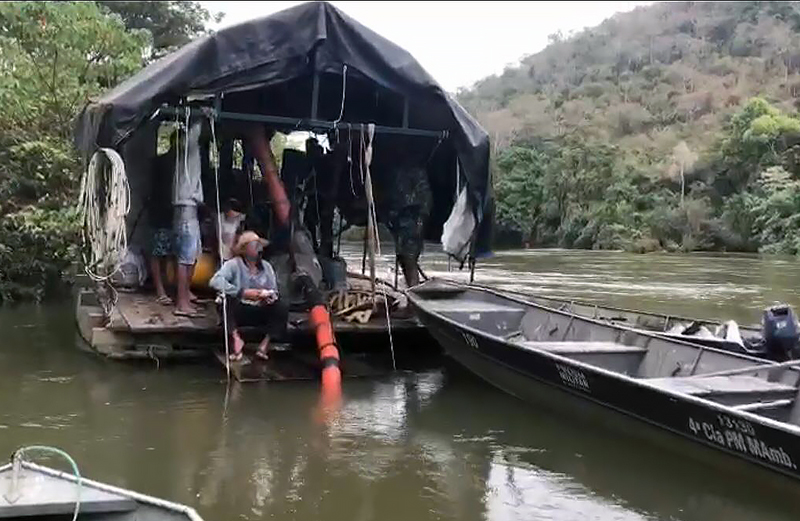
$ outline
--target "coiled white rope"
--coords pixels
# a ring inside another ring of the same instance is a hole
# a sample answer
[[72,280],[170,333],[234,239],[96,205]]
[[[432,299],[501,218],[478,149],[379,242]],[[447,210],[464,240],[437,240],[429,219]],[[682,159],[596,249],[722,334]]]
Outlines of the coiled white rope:
[[115,150],[108,148],[100,148],[92,157],[82,181],[79,202],[79,210],[82,214],[84,247],[83,256],[85,273],[95,282],[103,282],[108,280],[119,270],[127,251],[127,236],[126,219],[130,209],[130,189],[123,159]]
[[13,469],[12,472],[12,487],[15,487],[19,471],[25,454],[29,452],[35,452],[56,454],[67,460],[71,467],[76,478],[76,496],[75,507],[73,517],[73,521],[77,520],[80,508],[81,497],[82,479],[76,463],[72,457],[64,451],[54,447],[34,445],[20,448],[15,451],[12,456]]

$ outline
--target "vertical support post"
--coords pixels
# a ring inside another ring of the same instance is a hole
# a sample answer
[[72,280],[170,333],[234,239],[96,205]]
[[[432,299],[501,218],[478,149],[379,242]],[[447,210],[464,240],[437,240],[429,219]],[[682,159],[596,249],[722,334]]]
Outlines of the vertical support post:
[[409,101],[408,97],[404,97],[403,117],[402,122],[402,127],[404,128],[408,128],[409,122]]
[[215,96],[214,101],[214,117],[216,121],[219,121],[219,114],[221,113],[222,109],[222,94],[218,92]]
[[315,68],[313,76],[312,96],[311,103],[311,114],[310,116],[312,120],[316,120],[318,115],[318,109],[319,87],[319,73]]

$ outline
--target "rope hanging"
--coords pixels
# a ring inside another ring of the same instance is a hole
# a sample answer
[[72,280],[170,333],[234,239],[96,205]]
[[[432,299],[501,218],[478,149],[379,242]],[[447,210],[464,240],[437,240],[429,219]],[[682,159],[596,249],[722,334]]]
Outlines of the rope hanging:
[[95,282],[105,282],[119,270],[127,251],[127,238],[126,219],[130,209],[130,189],[123,160],[115,150],[108,148],[102,148],[93,154],[82,181],[79,202],[79,210],[82,214],[83,228],[82,232],[84,245],[83,257],[85,273]]
[[[218,252],[221,266],[225,261],[223,254],[222,233],[222,222],[221,205],[219,175],[219,160],[216,135],[215,122],[215,116],[209,115],[210,126],[212,141],[212,148],[214,152],[215,193],[216,197],[217,214]],[[226,373],[228,382],[230,382],[231,374],[230,369],[229,336],[229,329],[227,313],[227,298],[223,293],[222,298],[222,307],[225,355],[226,363]]]
[[[374,199],[371,172],[370,168],[373,154],[373,144],[375,132],[375,126],[372,122],[366,126],[366,137],[363,127],[361,133],[360,152],[362,179],[364,184],[367,203],[367,226],[366,235],[369,247],[370,261],[370,276],[373,306],[375,302],[376,281],[375,266],[375,256],[381,256],[379,231],[376,208]],[[381,284],[381,288],[383,292],[388,334],[393,366],[393,370],[397,370],[396,363],[388,296],[385,285]]]

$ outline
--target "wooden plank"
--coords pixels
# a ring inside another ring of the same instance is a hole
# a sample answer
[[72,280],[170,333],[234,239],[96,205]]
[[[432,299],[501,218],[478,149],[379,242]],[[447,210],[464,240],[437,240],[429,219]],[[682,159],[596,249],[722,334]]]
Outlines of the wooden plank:
[[91,344],[93,327],[103,327],[104,317],[101,308],[90,306],[81,306],[79,301],[76,311],[76,320],[78,327],[79,333],[85,342]]
[[134,343],[132,337],[123,333],[115,332],[103,327],[94,327],[92,331],[90,342],[91,347],[98,352],[107,356],[116,356],[124,351],[133,347]]
[[[129,331],[136,334],[153,333],[195,333],[218,334],[220,321],[216,308],[211,304],[206,304],[204,308],[205,318],[193,319],[175,316],[172,312],[173,308],[156,303],[150,296],[144,295],[127,294],[121,297],[109,328],[116,331]],[[384,313],[376,313],[367,324],[352,323],[334,318],[333,325],[335,333],[380,333],[389,330]],[[393,330],[420,330],[424,328],[414,316],[391,318]],[[299,332],[308,330],[306,313],[294,311],[289,314],[289,332]]]
[[118,331],[130,331],[131,329],[130,325],[121,312],[118,306],[115,306],[111,311],[108,323],[108,327],[113,330]]
[[[232,377],[238,381],[243,383],[267,381],[281,381],[310,380],[318,378],[318,372],[315,367],[310,367],[296,356],[290,349],[276,347],[270,354],[270,359],[264,362],[246,351],[242,361],[230,363]],[[224,369],[226,366],[225,353],[217,350],[214,355]]]
[[218,331],[219,318],[215,306],[211,303],[201,304],[196,307],[204,314],[204,318],[188,318],[174,315],[174,306],[166,306],[156,302],[154,296],[135,293],[120,293],[116,308],[124,321],[124,325],[118,321],[111,325],[112,329],[119,330],[127,329],[134,333],[171,332],[214,332]]
[[[234,379],[242,383],[305,380],[319,379],[319,363],[314,353],[310,351],[289,349],[285,348],[280,350],[273,350],[270,354],[270,360],[265,362],[246,352],[242,361],[230,363],[231,374]],[[371,362],[366,356],[349,355],[342,360],[342,375],[346,378],[359,378],[378,377],[391,373],[391,369],[387,366]],[[220,351],[215,351],[215,357],[224,369],[226,367],[225,354]]]

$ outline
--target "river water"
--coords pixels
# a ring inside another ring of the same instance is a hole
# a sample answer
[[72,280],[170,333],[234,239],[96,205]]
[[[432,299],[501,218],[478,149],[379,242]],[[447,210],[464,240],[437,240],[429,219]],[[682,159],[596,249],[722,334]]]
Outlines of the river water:
[[[540,410],[493,389],[451,366],[416,374],[401,373],[376,379],[344,381],[344,402],[338,416],[325,419],[318,413],[318,385],[304,382],[226,387],[218,366],[199,364],[163,367],[106,361],[78,349],[71,301],[38,306],[28,305],[0,309],[0,453],[9,454],[19,445],[46,444],[61,447],[75,457],[85,476],[194,506],[207,521],[261,519],[347,521],[378,520],[717,520],[796,520],[800,511],[800,487],[736,469],[684,450],[684,445],[656,442],[562,413]],[[632,255],[622,253],[530,250],[499,253],[479,265],[476,282],[682,315],[731,318],[748,323],[758,321],[760,309],[778,299],[800,308],[800,264],[795,259],[732,255]],[[464,278],[466,273],[448,273],[446,260],[434,253],[426,257],[427,274]],[[358,253],[348,248],[350,265],[361,263]]]

